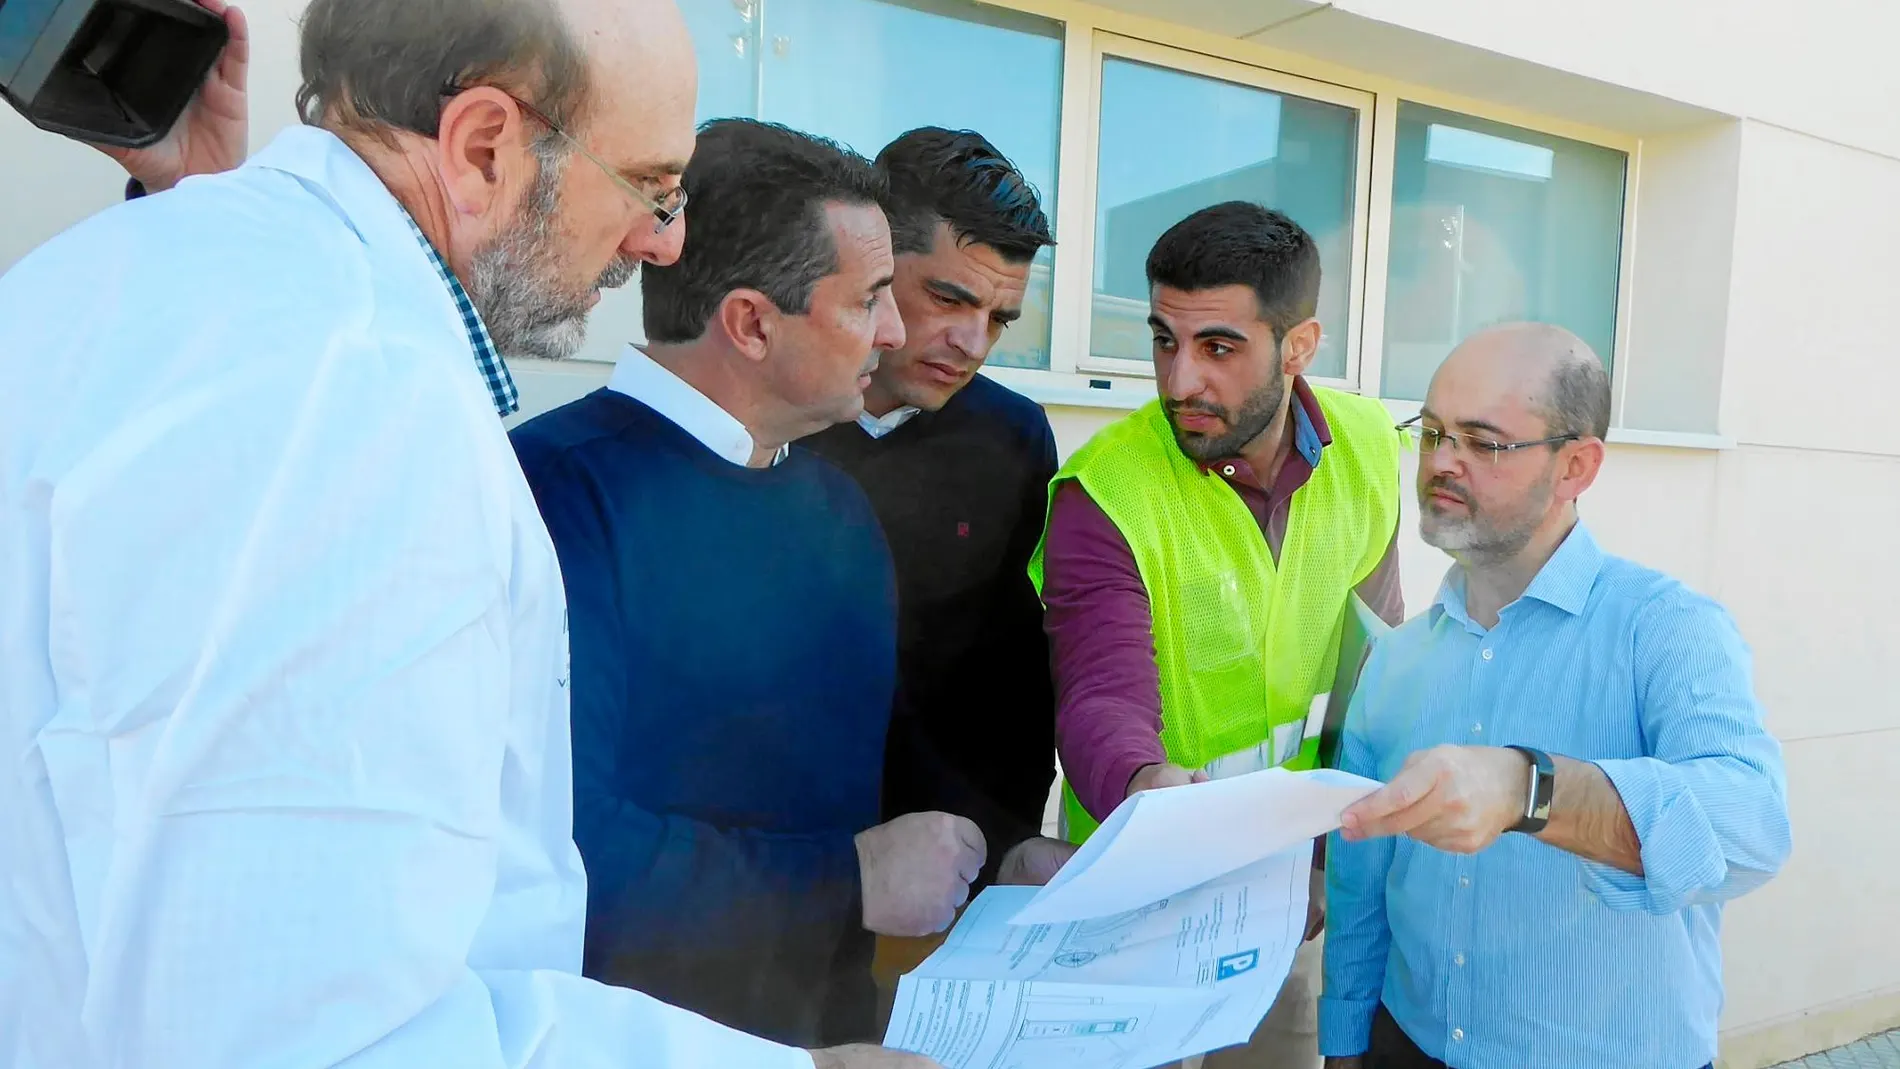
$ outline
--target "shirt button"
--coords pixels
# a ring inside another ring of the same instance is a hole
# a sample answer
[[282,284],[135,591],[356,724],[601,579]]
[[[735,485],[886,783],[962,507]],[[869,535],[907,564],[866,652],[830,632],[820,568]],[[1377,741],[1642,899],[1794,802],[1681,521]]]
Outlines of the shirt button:
[[1488,662],[1493,659],[1493,650],[1488,648],[1487,648],[1482,651],[1482,659]]
[[1455,1028],[1452,1032],[1452,1039],[1456,1042],[1461,1042],[1464,1038],[1464,1031],[1460,1028]]
[[1472,727],[1472,733],[1477,734],[1482,733],[1482,725],[1480,721],[1479,723],[1474,723]]
[[1232,465],[1227,465],[1222,468],[1223,476],[1232,477],[1236,474],[1236,468]]
[[1467,876],[1461,876],[1459,882],[1461,887],[1465,887],[1468,888],[1471,884],[1471,879]]
[[1464,955],[1461,953],[1454,956],[1454,964],[1461,967],[1465,965],[1466,959]]

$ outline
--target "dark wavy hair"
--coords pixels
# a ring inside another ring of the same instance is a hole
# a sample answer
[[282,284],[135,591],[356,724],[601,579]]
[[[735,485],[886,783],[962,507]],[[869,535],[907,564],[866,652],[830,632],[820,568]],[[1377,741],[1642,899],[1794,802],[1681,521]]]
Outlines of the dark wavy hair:
[[890,185],[887,207],[896,254],[930,252],[939,223],[947,223],[958,242],[980,244],[994,249],[1009,263],[1029,262],[1042,247],[1055,244],[1037,192],[1016,167],[989,142],[976,132],[924,127],[902,134],[879,153],[874,163]]

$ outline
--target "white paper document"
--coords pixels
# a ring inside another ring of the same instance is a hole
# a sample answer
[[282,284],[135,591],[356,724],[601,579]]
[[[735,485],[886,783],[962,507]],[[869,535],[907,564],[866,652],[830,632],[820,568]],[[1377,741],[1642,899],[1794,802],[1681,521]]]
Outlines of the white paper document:
[[931,1056],[948,1069],[1146,1069],[1246,1041],[1273,1004],[1304,934],[1313,838],[1338,827],[1340,811],[1380,785],[1339,772],[1271,769],[1226,780],[1140,794],[1124,802],[1046,888],[991,887],[971,904],[940,949],[901,981],[885,1045]]
[[1294,772],[1273,768],[1229,779],[1139,793],[1123,802],[1054,878],[1012,919],[1016,923],[1046,923],[1094,918],[1135,909],[1180,891],[1205,884],[1337,828],[1342,810],[1379,788],[1378,782],[1330,769]]
[[1008,920],[1034,896],[1035,888],[991,887],[976,898],[940,949],[901,981],[885,1045],[928,1055],[948,1069],[1147,1069],[1247,1040],[1274,1002],[1304,933],[1311,849],[1302,845],[1209,884],[1118,915],[1061,924],[1012,925]]

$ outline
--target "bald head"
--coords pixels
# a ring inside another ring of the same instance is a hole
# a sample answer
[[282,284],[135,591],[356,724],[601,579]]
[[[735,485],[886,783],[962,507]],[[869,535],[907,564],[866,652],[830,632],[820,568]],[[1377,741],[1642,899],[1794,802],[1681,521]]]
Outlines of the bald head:
[[301,23],[302,82],[296,98],[303,121],[342,132],[386,135],[401,131],[434,138],[449,89],[493,84],[525,100],[571,133],[592,117],[609,117],[631,105],[665,110],[684,98],[689,115],[697,86],[690,37],[673,0],[312,0]]
[[1461,398],[1463,407],[1493,409],[1526,406],[1543,419],[1546,436],[1606,437],[1609,427],[1611,400],[1610,379],[1601,361],[1584,340],[1560,326],[1538,323],[1515,323],[1489,328],[1470,337],[1449,355],[1433,378],[1432,393],[1439,396],[1441,381],[1447,393]]

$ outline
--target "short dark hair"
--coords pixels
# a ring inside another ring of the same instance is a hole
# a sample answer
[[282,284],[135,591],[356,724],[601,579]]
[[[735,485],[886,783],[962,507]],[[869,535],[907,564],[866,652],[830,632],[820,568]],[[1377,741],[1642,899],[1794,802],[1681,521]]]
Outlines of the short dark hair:
[[1032,260],[1042,247],[1055,244],[1035,187],[989,141],[973,131],[924,126],[901,135],[881,151],[874,162],[891,187],[886,207],[893,233],[894,251],[899,254],[927,253],[933,248],[938,225],[946,222],[959,243],[979,244],[994,249],[1006,261],[1017,265]]
[[1553,369],[1544,414],[1549,435],[1604,438],[1608,436],[1611,414],[1611,389],[1610,376],[1601,361],[1588,345],[1571,335],[1574,344]]
[[571,132],[582,119],[590,91],[590,70],[583,47],[552,0],[312,0],[301,21],[301,84],[295,98],[302,122],[382,136],[391,128],[435,137],[449,88],[491,83],[526,101]]
[[1233,285],[1246,285],[1255,292],[1262,319],[1272,327],[1276,342],[1294,326],[1316,315],[1322,268],[1317,247],[1309,233],[1284,214],[1250,202],[1231,201],[1200,209],[1166,231],[1152,248],[1145,266],[1150,287],[1159,285],[1186,291],[1198,291]]
[[695,151],[682,179],[690,203],[684,247],[678,262],[665,268],[649,265],[642,270],[643,315],[648,341],[665,344],[699,339],[724,297],[738,288],[757,289],[787,314],[804,315],[817,282],[838,270],[838,254],[824,210],[828,204],[881,205],[887,186],[870,161],[830,140],[751,119],[719,119],[701,125]]

